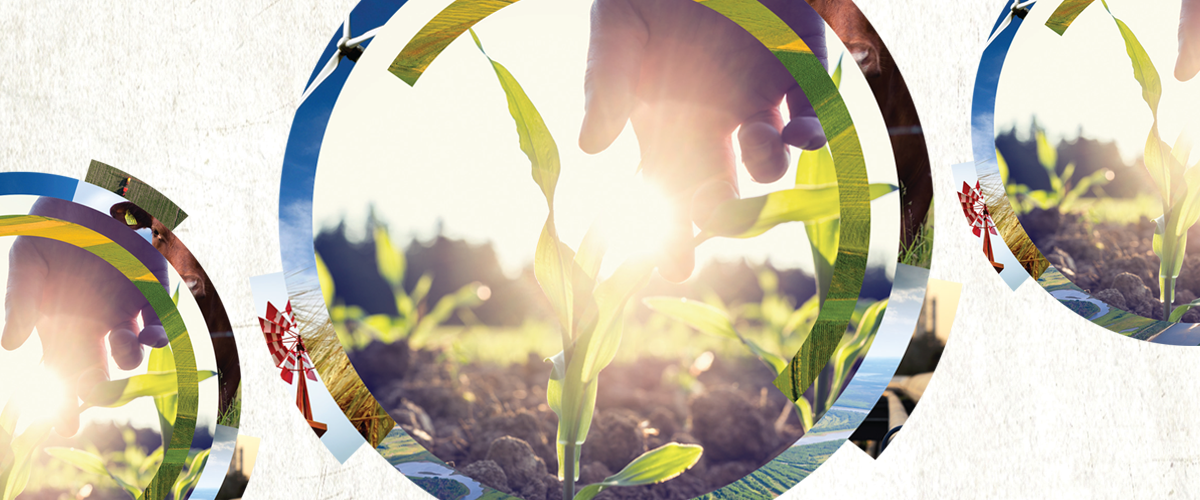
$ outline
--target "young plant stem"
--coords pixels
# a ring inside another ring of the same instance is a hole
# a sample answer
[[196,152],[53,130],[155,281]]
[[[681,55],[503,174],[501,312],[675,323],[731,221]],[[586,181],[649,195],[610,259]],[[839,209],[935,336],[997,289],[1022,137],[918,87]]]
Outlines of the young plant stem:
[[1172,310],[1172,304],[1174,300],[1174,290],[1176,278],[1169,276],[1169,271],[1165,270],[1160,270],[1160,273],[1165,273],[1162,277],[1161,296],[1163,304],[1163,312],[1162,321],[1168,321]]
[[575,462],[575,451],[576,445],[572,442],[565,445],[565,468],[563,476],[564,477],[563,484],[564,500],[570,500],[574,497],[575,491],[575,469],[577,465]]

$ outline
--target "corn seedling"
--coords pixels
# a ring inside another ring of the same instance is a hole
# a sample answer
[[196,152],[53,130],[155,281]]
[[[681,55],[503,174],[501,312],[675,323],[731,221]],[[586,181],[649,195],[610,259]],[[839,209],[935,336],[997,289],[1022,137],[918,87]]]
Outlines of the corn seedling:
[[[1200,167],[1200,163],[1184,168],[1191,152],[1191,145],[1183,134],[1178,137],[1173,148],[1160,138],[1158,108],[1162,92],[1161,79],[1151,59],[1131,29],[1113,14],[1106,1],[1100,1],[1115,22],[1124,41],[1127,54],[1132,63],[1134,76],[1142,90],[1142,97],[1149,107],[1153,117],[1153,121],[1144,150],[1144,164],[1159,193],[1162,206],[1162,215],[1156,219],[1156,228],[1153,237],[1153,250],[1160,258],[1159,280],[1164,319],[1177,321],[1192,304],[1181,306],[1173,313],[1171,306],[1174,301],[1175,282],[1182,268],[1187,244],[1187,232],[1200,218]],[[1087,5],[1075,0],[1067,0],[1055,11],[1047,25],[1061,35],[1080,10]]]
[[470,309],[482,303],[481,285],[476,283],[467,284],[455,292],[441,297],[431,309],[427,309],[425,301],[433,282],[432,273],[425,273],[419,278],[412,292],[407,292],[403,286],[407,269],[407,262],[403,251],[394,246],[386,229],[382,227],[376,227],[373,234],[376,252],[376,264],[380,274],[390,286],[398,313],[395,317],[385,314],[365,315],[361,309],[333,303],[334,284],[322,260],[317,256],[318,272],[323,292],[338,334],[344,345],[362,349],[374,339],[387,343],[407,341],[411,348],[417,349],[427,344],[436,328],[447,321],[456,313],[470,315]]
[[[548,405],[559,417],[556,445],[559,478],[563,481],[563,499],[589,500],[608,487],[645,485],[669,480],[687,470],[699,460],[702,450],[700,446],[669,443],[641,455],[616,474],[576,491],[580,453],[590,427],[596,399],[598,374],[615,356],[622,333],[625,309],[630,297],[646,283],[653,268],[648,261],[634,259],[624,263],[607,279],[599,280],[597,276],[605,249],[594,231],[588,231],[576,252],[559,240],[554,220],[554,194],[561,169],[557,147],[540,115],[517,81],[504,66],[488,57],[507,98],[510,113],[516,124],[521,147],[531,162],[533,177],[545,197],[548,213],[535,253],[535,277],[553,307],[561,329],[562,351],[548,359],[553,365],[547,391]],[[471,36],[482,53],[483,46],[472,30]]]
[[[844,336],[831,361],[822,371],[805,396],[795,402],[803,426],[806,431],[813,426],[815,416],[820,415],[833,404],[851,378],[867,351],[877,331],[888,300],[871,303],[860,313],[856,313],[854,333]],[[668,297],[650,297],[643,300],[646,305],[657,312],[688,325],[702,333],[739,341],[776,374],[780,373],[787,367],[786,352],[773,352],[743,335],[735,325],[739,323],[739,318],[722,306],[680,298]],[[804,311],[814,301],[810,300],[805,306],[790,312],[789,317],[803,316],[816,313]]]
[[1035,133],[1038,160],[1046,173],[1051,185],[1050,190],[1033,190],[1022,184],[1012,184],[1008,183],[1009,169],[1006,160],[998,151],[996,153],[999,171],[1007,193],[1010,199],[1016,202],[1019,214],[1029,213],[1035,206],[1044,209],[1055,209],[1062,214],[1070,212],[1079,198],[1089,191],[1107,184],[1109,171],[1101,170],[1079,180],[1078,184],[1071,186],[1070,181],[1076,167],[1074,163],[1068,163],[1061,175],[1056,172],[1057,158],[1057,150],[1050,145],[1043,130],[1039,128]]
[[[152,350],[149,356],[148,373],[123,379],[101,382],[84,399],[80,411],[93,407],[120,407],[140,397],[153,397],[159,419],[161,435],[165,437],[172,435],[178,404],[174,358],[170,346]],[[43,449],[46,453],[83,471],[109,477],[134,498],[141,498],[163,460],[163,447],[147,455],[135,444],[132,430],[125,430],[126,450],[121,454],[102,457],[96,451],[54,447]],[[208,455],[208,450],[192,452],[186,460],[187,470],[178,477],[171,490],[176,500],[195,486]],[[39,446],[48,434],[49,424],[32,424],[23,436],[33,434],[40,437],[33,446]],[[196,380],[201,381],[216,375],[214,371],[200,370]],[[23,453],[30,453],[33,448],[20,448]],[[16,493],[25,486],[22,480]],[[3,431],[8,433],[9,427],[5,424]],[[27,458],[23,466],[27,468],[29,463]],[[0,440],[5,436],[0,432]],[[23,473],[28,477],[28,469]],[[7,424],[7,419],[0,417]]]

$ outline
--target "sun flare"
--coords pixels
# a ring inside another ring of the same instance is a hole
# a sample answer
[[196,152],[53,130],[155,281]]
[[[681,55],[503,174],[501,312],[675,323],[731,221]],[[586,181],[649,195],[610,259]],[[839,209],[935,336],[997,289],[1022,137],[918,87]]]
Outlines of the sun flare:
[[66,386],[59,376],[39,363],[28,368],[20,383],[13,383],[10,402],[18,407],[23,421],[30,423],[55,420],[64,409]]
[[600,234],[607,246],[605,262],[600,274],[606,275],[630,257],[655,254],[664,250],[675,209],[659,188],[638,176],[631,182],[623,183],[611,193],[608,203],[598,221]]

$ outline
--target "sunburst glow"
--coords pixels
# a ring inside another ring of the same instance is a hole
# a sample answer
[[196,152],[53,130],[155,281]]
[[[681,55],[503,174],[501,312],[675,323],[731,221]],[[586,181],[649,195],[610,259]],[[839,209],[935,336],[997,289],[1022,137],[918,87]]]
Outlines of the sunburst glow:
[[607,245],[607,250],[601,274],[607,275],[624,261],[635,256],[655,254],[664,250],[675,211],[674,207],[658,187],[646,182],[639,176],[630,182],[622,184],[614,190],[598,221],[600,233]]
[[58,417],[65,408],[67,389],[60,377],[40,364],[36,364],[27,368],[19,383],[13,383],[10,403],[18,406],[23,421],[29,423],[44,421],[50,421]]

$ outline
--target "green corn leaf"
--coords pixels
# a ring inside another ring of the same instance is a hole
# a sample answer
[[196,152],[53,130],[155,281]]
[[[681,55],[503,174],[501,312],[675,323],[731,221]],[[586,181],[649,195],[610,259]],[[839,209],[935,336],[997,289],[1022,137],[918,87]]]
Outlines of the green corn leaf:
[[551,213],[544,226],[535,251],[534,271],[535,277],[558,317],[562,331],[564,346],[570,345],[573,338],[573,294],[572,281],[568,279],[567,269],[574,269],[564,264],[575,260],[573,252],[560,241],[554,227],[553,214]]
[[579,247],[579,251],[575,256],[574,261],[579,267],[578,269],[586,276],[594,280],[601,265],[606,249],[604,239],[600,236],[600,232],[597,225],[592,225],[586,233]]
[[414,36],[396,57],[387,70],[410,85],[414,85],[433,60],[453,41],[472,26],[489,15],[515,2],[517,0],[456,0],[440,12]]
[[177,306],[178,306],[180,295],[180,284],[177,284],[177,285],[174,292],[173,293],[171,298],[173,303]]
[[432,310],[421,319],[410,337],[410,341],[414,347],[422,346],[435,328],[447,321],[454,311],[461,307],[472,307],[480,303],[477,293],[477,284],[471,283],[462,287],[454,293],[443,296],[437,303]]
[[621,339],[625,308],[633,293],[645,286],[655,266],[650,260],[637,259],[624,262],[610,277],[599,284],[594,293],[598,314],[596,326],[589,332],[585,331],[579,338],[583,351],[576,351],[575,359],[570,360],[573,366],[578,360],[582,374],[580,380],[585,383],[593,382],[601,370],[611,362],[615,355]]
[[1055,148],[1050,145],[1047,138],[1043,130],[1037,130],[1035,135],[1036,137],[1037,153],[1039,161],[1043,167],[1053,179],[1057,161],[1057,152]]
[[150,470],[157,466],[162,462],[164,455],[164,448],[159,447],[149,454],[142,462],[137,471],[139,475],[144,475],[152,471]]
[[1127,54],[1132,62],[1135,79],[1139,82],[1142,88],[1143,99],[1148,103],[1157,123],[1157,111],[1162,92],[1161,81],[1158,73],[1150,58],[1144,48],[1133,33],[1125,23],[1113,15],[1106,1],[1101,2],[1117,24],[1126,46]]
[[763,233],[781,223],[797,221],[814,222],[831,219],[838,216],[838,186],[829,184],[818,187],[800,187],[777,191],[764,196],[730,200],[718,206],[704,227],[699,238],[701,241],[714,236],[741,238],[749,238]]
[[787,365],[787,360],[762,348],[750,339],[742,338],[742,342],[758,357],[778,374],[783,372]]
[[1187,311],[1194,307],[1200,305],[1200,299],[1175,307],[1169,317],[1169,322],[1178,322]]
[[[814,262],[814,272],[818,286],[817,298],[821,301],[827,295],[834,269],[833,265],[837,254],[840,225],[840,218],[826,221],[805,223],[805,228]],[[796,182],[797,186],[813,186],[836,183],[836,171],[829,148],[827,146],[815,151],[803,151],[799,157]]]
[[835,70],[831,75],[831,79],[835,87],[836,88],[840,88],[840,84],[842,79],[843,69],[842,62],[843,64],[844,53],[840,55]]
[[510,113],[516,125],[521,149],[531,161],[533,178],[543,192],[549,211],[535,254],[535,277],[558,315],[563,332],[564,345],[568,345],[573,323],[572,318],[572,274],[567,271],[573,268],[574,254],[559,240],[554,223],[554,194],[561,167],[557,146],[540,114],[514,77],[504,66],[488,57],[477,35],[471,30],[471,35],[476,45],[492,65],[506,96]]
[[83,471],[103,477],[109,475],[102,457],[89,452],[73,448],[57,447],[48,447],[43,450],[48,454],[71,465]]
[[1059,203],[1059,210],[1065,213],[1069,212],[1076,201],[1090,189],[1094,186],[1101,186],[1107,184],[1109,181],[1106,176],[1106,172],[1102,170],[1094,173],[1080,180],[1079,183],[1070,190]]
[[362,321],[366,326],[377,333],[380,339],[385,342],[393,341],[395,336],[394,331],[393,318],[385,314],[377,314],[366,317]]
[[998,167],[1000,173],[1001,179],[1001,183],[1007,186],[1008,184],[1009,170],[1007,162],[1001,153],[996,149],[996,156]]
[[1181,195],[1182,186],[1179,186],[1179,179],[1182,169],[1175,161],[1169,146],[1159,136],[1156,122],[1152,127],[1146,142],[1143,159],[1147,170],[1158,188],[1164,204],[1164,212],[1168,205],[1177,201]]
[[182,499],[186,493],[195,487],[198,482],[202,471],[210,454],[210,450],[202,450],[194,456],[188,459],[188,470],[186,474],[179,477],[172,488],[173,498],[178,499]]
[[42,444],[49,435],[51,428],[51,424],[46,422],[38,422],[28,426],[23,433],[15,437],[11,445],[12,455],[11,466],[0,475],[0,500],[13,500],[24,491],[31,473],[34,460],[33,455],[36,448]]
[[703,451],[700,446],[675,443],[669,443],[645,453],[635,459],[619,472],[604,479],[603,481],[586,486],[575,495],[574,500],[590,500],[605,489],[615,486],[637,486],[658,483],[674,478],[694,466],[699,460]]
[[735,340],[739,338],[734,328],[727,312],[720,308],[704,303],[690,300],[686,298],[660,297],[647,297],[642,302],[649,308],[690,326],[703,333]]
[[403,282],[406,271],[406,259],[404,253],[395,248],[386,229],[382,227],[375,227],[374,232],[374,237],[377,267],[381,276],[390,284],[393,290],[403,289]]
[[420,304],[427,296],[432,285],[433,280],[433,276],[431,272],[425,272],[418,280],[411,295],[411,299],[415,306]]
[[11,437],[15,432],[15,427],[19,418],[19,410],[16,403],[10,400],[5,405],[2,411],[0,411],[0,431],[9,438],[2,441],[6,443],[11,443]]
[[814,421],[812,407],[806,398],[800,398],[794,402],[801,421],[802,427],[806,432],[814,426]]
[[1093,0],[1066,0],[1058,6],[1045,25],[1061,36],[1073,22],[1082,12],[1085,9],[1095,1]]
[[[508,101],[509,111],[516,123],[521,148],[531,162],[533,177],[545,196],[548,206],[553,207],[554,192],[561,168],[557,146],[541,116],[512,74],[502,65],[488,57],[504,90]],[[487,56],[476,34],[471,30],[471,35],[479,49]]]
[[1181,133],[1177,138],[1175,145],[1171,149],[1173,157],[1180,167],[1185,166],[1192,152],[1192,144],[1185,133]]
[[334,302],[335,286],[332,276],[320,255],[314,252],[318,282],[322,292],[322,297],[328,309],[334,307]]
[[781,333],[782,336],[788,336],[798,329],[802,325],[809,323],[815,319],[819,311],[819,300],[817,296],[811,297],[797,309],[791,313]]
[[564,479],[567,455],[566,447],[570,443],[575,444],[574,461],[574,479],[578,480],[580,468],[579,459],[583,444],[590,428],[595,402],[597,385],[595,380],[588,384],[582,384],[578,377],[578,370],[571,374],[563,351],[545,360],[552,363],[551,374],[547,389],[547,403],[559,418],[556,436],[556,455],[558,459],[558,475],[560,480]]
[[[178,394],[174,393],[154,396],[154,402],[160,422],[160,430],[163,436],[170,436],[176,420],[178,409]],[[148,356],[147,372],[174,373],[176,369],[174,357],[170,345],[157,349],[153,349]]]
[[[148,396],[163,396],[177,393],[176,380],[176,374],[172,372],[150,372],[145,374],[137,375],[124,379],[100,382],[84,401],[85,407],[95,406],[112,408],[122,406],[139,397]],[[197,382],[202,381],[216,374],[209,370],[200,370],[197,374]]]

